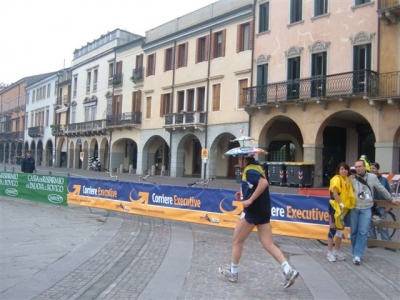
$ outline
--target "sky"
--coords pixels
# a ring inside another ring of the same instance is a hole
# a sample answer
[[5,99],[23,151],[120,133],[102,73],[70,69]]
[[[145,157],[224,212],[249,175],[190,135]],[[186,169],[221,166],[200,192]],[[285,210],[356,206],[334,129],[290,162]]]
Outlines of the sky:
[[104,34],[117,28],[145,36],[145,32],[179,17],[218,1],[216,0],[80,0],[0,0],[0,7],[1,13],[0,22],[1,33],[0,38],[1,43],[0,50],[0,83],[10,84],[28,76],[57,71],[65,67],[70,67],[74,50],[83,46]]

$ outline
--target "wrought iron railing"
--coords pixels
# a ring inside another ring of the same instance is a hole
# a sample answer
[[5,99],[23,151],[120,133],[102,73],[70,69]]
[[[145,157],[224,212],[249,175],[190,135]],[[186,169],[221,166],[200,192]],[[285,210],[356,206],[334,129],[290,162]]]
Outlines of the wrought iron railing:
[[164,120],[164,125],[168,127],[188,125],[205,125],[205,119],[206,113],[204,112],[187,112],[183,113],[177,113],[169,114],[165,115]]
[[92,133],[102,132],[106,131],[106,120],[93,120],[95,121],[90,121],[86,122],[76,123],[65,125],[64,126],[64,134],[68,135],[73,134],[82,134],[89,133],[94,132]]
[[142,113],[138,111],[132,111],[134,112],[129,112],[118,114],[108,115],[106,121],[107,126],[119,126],[134,125],[141,124],[141,117]]
[[378,75],[378,96],[381,97],[389,97],[400,96],[400,71],[396,71],[398,72],[383,73]]
[[28,135],[31,137],[43,137],[44,133],[44,127],[42,126],[36,126],[34,127],[29,127],[28,130]]
[[144,77],[144,68],[142,67],[134,69],[133,68],[132,74],[131,81],[135,83],[143,81]]
[[323,76],[315,76],[307,78],[302,78],[264,85],[247,88],[243,89],[245,100],[247,106],[274,104],[291,101],[308,100],[333,97],[340,97],[360,95],[368,97],[376,97],[378,93],[378,74],[370,70],[361,70],[357,71]]
[[115,86],[121,86],[123,82],[123,73],[116,73],[118,74],[114,74],[112,80],[112,85]]
[[17,131],[15,132],[5,132],[1,134],[1,138],[4,140],[12,141],[19,140],[23,140],[24,138],[24,132],[22,131]]

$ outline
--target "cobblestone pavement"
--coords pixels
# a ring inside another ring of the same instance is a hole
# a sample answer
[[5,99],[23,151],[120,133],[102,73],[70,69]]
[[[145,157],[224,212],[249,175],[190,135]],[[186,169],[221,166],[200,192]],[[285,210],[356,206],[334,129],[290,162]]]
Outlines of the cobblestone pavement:
[[[279,236],[274,237],[275,242],[299,271],[301,275],[290,289],[283,290],[283,277],[279,264],[262,249],[256,233],[252,234],[246,242],[240,266],[239,282],[235,284],[229,282],[217,273],[217,267],[230,264],[232,229],[173,221],[95,209],[91,210],[76,206],[61,207],[4,197],[0,202],[0,299],[14,300],[31,299],[161,299],[323,299],[397,299],[400,291],[400,250],[395,253],[379,248],[367,249],[361,266],[353,266],[351,259],[351,248],[349,244],[342,244],[342,250],[346,255],[347,261],[331,263],[326,259],[326,247],[314,240]],[[186,232],[182,237],[176,232]],[[186,179],[181,179],[183,185]]]

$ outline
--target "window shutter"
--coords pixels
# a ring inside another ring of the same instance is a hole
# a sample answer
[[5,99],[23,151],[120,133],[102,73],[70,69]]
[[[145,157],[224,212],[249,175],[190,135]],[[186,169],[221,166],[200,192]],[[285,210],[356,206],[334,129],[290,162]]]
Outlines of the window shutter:
[[140,54],[139,61],[139,66],[136,67],[138,68],[143,67],[143,54]]
[[146,77],[147,77],[149,76],[151,71],[150,68],[150,63],[151,55],[149,55],[148,57],[147,55],[147,59],[146,72]]
[[198,59],[200,51],[200,38],[196,39],[196,47],[195,60],[195,64],[199,63],[198,62]]
[[123,62],[121,61],[120,60],[117,64],[117,73],[122,73],[122,66]]
[[189,65],[188,64],[188,42],[186,42],[185,45],[185,66]]
[[208,61],[209,59],[209,38],[210,40],[209,36],[206,36],[205,39],[205,60]]
[[242,51],[243,39],[243,28],[242,24],[238,25],[237,26],[237,37],[236,52],[238,53]]
[[169,105],[170,103],[169,108],[168,114],[169,113],[173,113],[173,102],[172,93],[170,93],[168,98],[169,100]]
[[216,33],[213,33],[211,36],[211,58],[209,59],[213,59],[215,58],[216,46]]
[[112,98],[112,105],[111,114],[116,114],[116,98],[114,95]]
[[141,112],[141,98],[142,92],[140,89],[137,93],[137,103],[138,101],[137,108],[138,106],[137,111]]
[[155,75],[156,59],[156,53],[154,53],[153,56],[154,57],[153,62],[153,66],[151,67],[153,67],[152,71],[152,75]]
[[132,112],[136,111],[136,105],[135,101],[136,103],[136,98],[135,96],[136,92],[132,92],[132,106],[131,110]]
[[226,46],[225,48],[226,40],[226,30],[225,28],[222,32],[222,47],[221,56],[224,57],[225,55],[225,50]]
[[151,118],[151,97],[147,97],[146,100],[146,118]]
[[249,27],[249,50],[252,50],[253,49],[254,33],[254,20],[252,20],[251,22],[250,20]]
[[178,45],[176,61],[175,65],[176,69],[178,69],[180,65],[179,65],[181,58],[181,52],[182,50],[181,45]]
[[165,49],[164,52],[164,72],[168,71],[167,70],[168,62],[168,49]]
[[121,114],[122,112],[122,105],[123,95],[121,95],[123,94],[119,95],[119,103],[117,104],[118,106],[118,112],[116,113]]
[[165,94],[163,94],[161,95],[160,110],[160,117],[163,117],[164,115],[165,98]]

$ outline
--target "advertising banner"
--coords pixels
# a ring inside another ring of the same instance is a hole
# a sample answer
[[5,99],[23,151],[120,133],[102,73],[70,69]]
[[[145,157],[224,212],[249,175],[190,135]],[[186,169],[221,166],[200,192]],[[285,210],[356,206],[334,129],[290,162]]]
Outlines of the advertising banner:
[[20,198],[39,202],[67,206],[67,178],[59,176],[39,175],[35,174],[2,172],[0,172],[0,195],[11,197]]
[[[241,201],[235,200],[235,191],[203,188],[157,185],[148,183],[126,182],[120,182],[79,178],[68,178],[68,203],[155,217],[223,227],[233,228],[239,219],[243,208]],[[324,197],[282,194],[271,194],[272,218],[273,232],[276,234],[317,239],[326,239],[328,228],[328,198]]]

